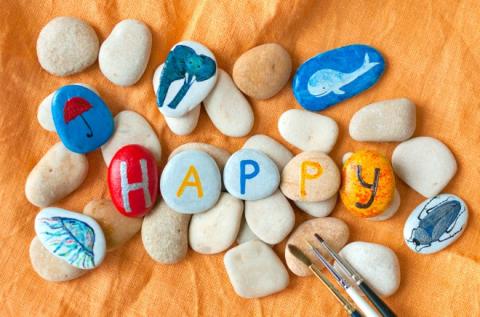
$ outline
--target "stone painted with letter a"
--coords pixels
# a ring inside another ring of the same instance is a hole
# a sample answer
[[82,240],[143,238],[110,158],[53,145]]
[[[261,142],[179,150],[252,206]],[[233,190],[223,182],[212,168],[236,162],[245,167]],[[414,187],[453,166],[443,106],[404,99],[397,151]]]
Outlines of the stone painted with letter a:
[[139,145],[134,144],[132,145],[127,145],[118,150],[112,159],[108,169],[108,184],[112,201],[119,212],[128,217],[141,217],[148,213],[155,204],[158,194],[158,182],[159,176],[155,158],[152,153],[145,148]]
[[342,186],[340,190],[340,196],[346,208],[355,215],[362,217],[372,217],[384,212],[389,205],[393,198],[395,187],[395,178],[392,166],[386,157],[376,152],[365,150],[354,152],[345,162],[342,171]]

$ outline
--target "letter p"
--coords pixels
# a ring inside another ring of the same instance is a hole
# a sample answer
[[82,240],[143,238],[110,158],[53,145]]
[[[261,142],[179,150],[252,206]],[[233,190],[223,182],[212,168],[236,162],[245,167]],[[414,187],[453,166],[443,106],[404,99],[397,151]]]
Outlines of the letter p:
[[[241,160],[240,163],[240,191],[243,196],[245,193],[246,183],[247,179],[251,179],[258,175],[260,168],[258,162],[257,162],[253,160]],[[254,169],[247,174],[247,166],[250,166]]]
[[[323,171],[323,170],[322,166],[317,162],[311,161],[306,160],[308,161],[304,161],[301,163],[300,184],[300,197],[303,198],[307,195],[305,187],[306,180],[312,180],[318,178],[322,175]],[[312,170],[314,171],[312,174]]]

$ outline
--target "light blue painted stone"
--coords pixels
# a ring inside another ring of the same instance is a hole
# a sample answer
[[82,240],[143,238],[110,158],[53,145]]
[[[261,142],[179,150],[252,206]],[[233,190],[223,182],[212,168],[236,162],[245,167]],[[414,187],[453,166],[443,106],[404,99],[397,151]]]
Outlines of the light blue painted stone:
[[[160,190],[164,200],[168,206],[179,213],[190,214],[199,213],[207,210],[213,207],[218,200],[221,192],[221,175],[218,167],[213,158],[204,152],[196,150],[185,150],[173,156],[168,162],[163,171],[160,181]],[[196,170],[201,188],[201,192],[195,178],[195,174],[188,172],[192,170],[192,166]],[[183,183],[188,183],[184,186],[183,194],[179,192]]]
[[447,194],[442,194],[426,200],[416,207],[406,221],[404,228],[404,238],[409,248],[418,253],[427,254],[438,252],[451,244],[459,238],[465,229],[468,219],[468,209],[464,201],[455,195]]
[[62,87],[56,91],[52,101],[52,115],[56,130],[62,142],[66,148],[73,152],[80,153],[85,153],[93,151],[108,141],[113,133],[114,125],[112,114],[103,100],[93,91],[85,87],[78,85],[68,85]]
[[342,47],[319,54],[311,58],[302,64],[298,69],[292,81],[292,86],[295,97],[302,107],[311,111],[317,111],[325,109],[333,105],[358,94],[374,85],[379,79],[383,73],[385,68],[385,61],[379,52],[370,46],[357,44]]
[[223,176],[225,189],[234,197],[245,200],[256,200],[268,197],[273,194],[279,185],[280,179],[279,171],[277,165],[266,155],[262,152],[251,149],[241,149],[233,154],[228,160],[224,168]]

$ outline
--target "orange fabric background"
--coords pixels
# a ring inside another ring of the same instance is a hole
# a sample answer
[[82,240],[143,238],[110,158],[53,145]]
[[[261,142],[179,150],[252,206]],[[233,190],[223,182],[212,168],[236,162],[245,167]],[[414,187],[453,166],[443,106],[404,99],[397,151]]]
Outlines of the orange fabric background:
[[[415,254],[405,246],[402,236],[403,223],[412,209],[424,199],[400,181],[398,185],[402,199],[400,210],[391,220],[376,223],[354,218],[339,204],[332,215],[347,221],[351,230],[351,239],[385,244],[396,252],[401,263],[402,280],[400,290],[386,300],[400,316],[480,316],[479,194],[480,122],[480,9],[478,1],[347,1],[343,0],[249,1],[209,0],[193,1],[28,1],[3,0],[0,12],[0,203],[0,282],[0,316],[134,315],[183,316],[339,316],[346,315],[318,280],[292,276],[288,290],[262,299],[245,300],[235,294],[224,270],[223,255],[205,256],[189,251],[187,258],[179,264],[168,266],[155,263],[144,251],[139,235],[119,250],[109,254],[98,269],[77,280],[60,284],[46,282],[35,274],[29,262],[28,247],[34,235],[33,221],[38,209],[26,201],[24,194],[24,183],[28,173],[58,137],[42,129],[36,119],[37,106],[44,97],[61,85],[77,82],[92,84],[97,89],[115,114],[124,109],[133,109],[147,118],[161,139],[164,163],[168,155],[176,146],[189,141],[205,142],[224,147],[232,152],[241,147],[246,138],[227,138],[215,129],[203,110],[196,131],[188,137],[177,137],[169,131],[156,107],[151,82],[154,70],[165,58],[171,46],[182,39],[193,39],[205,44],[215,53],[219,65],[230,73],[234,62],[240,54],[252,47],[267,42],[278,42],[290,52],[295,67],[317,53],[351,43],[364,43],[376,46],[384,55],[388,63],[386,73],[376,86],[363,94],[322,112],[336,120],[340,127],[339,139],[331,155],[339,164],[343,152],[365,148],[376,149],[390,156],[396,143],[371,144],[355,142],[348,136],[348,123],[353,113],[368,103],[389,98],[408,97],[417,104],[418,125],[415,135],[431,135],[443,141],[451,148],[459,164],[459,172],[444,191],[460,195],[470,207],[469,224],[463,236],[452,246],[442,252],[428,256]],[[149,25],[153,34],[152,54],[145,74],[135,86],[126,88],[116,87],[106,80],[96,64],[79,74],[65,78],[57,78],[42,70],[37,60],[35,47],[38,33],[49,20],[60,15],[78,16],[92,24],[102,42],[119,20],[136,17]],[[88,178],[78,190],[57,205],[80,212],[90,199],[109,196],[106,181],[106,169],[99,150],[88,155],[90,167]],[[255,114],[255,125],[252,133],[265,133],[284,143],[276,129],[277,119],[284,110],[299,107],[288,84],[278,95],[266,101],[251,101]],[[309,217],[296,211],[297,225]],[[283,259],[285,243],[274,248]]]

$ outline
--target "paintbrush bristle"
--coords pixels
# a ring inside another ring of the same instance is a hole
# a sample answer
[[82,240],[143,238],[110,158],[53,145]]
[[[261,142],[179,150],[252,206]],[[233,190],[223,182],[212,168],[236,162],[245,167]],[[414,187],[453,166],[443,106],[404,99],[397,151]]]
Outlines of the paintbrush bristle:
[[289,250],[296,258],[302,262],[307,266],[313,265],[310,259],[296,246],[291,244],[287,244],[289,245],[287,246]]
[[321,244],[322,242],[323,244],[324,240],[319,234],[315,233],[314,235],[317,239],[317,241],[318,239]]

